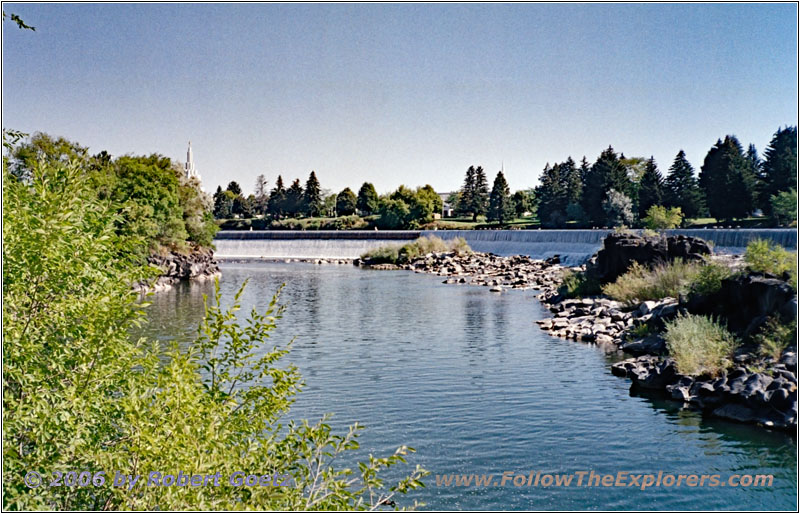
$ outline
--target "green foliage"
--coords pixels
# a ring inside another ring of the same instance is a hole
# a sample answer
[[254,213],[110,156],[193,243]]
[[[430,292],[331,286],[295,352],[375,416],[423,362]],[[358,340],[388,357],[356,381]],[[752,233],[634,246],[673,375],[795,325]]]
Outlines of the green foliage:
[[323,203],[321,195],[320,183],[319,182],[314,171],[313,170],[310,174],[305,187],[303,199],[303,212],[306,216],[313,217],[319,216],[323,211]]
[[339,216],[348,216],[356,213],[355,212],[357,207],[357,197],[349,188],[345,188],[336,196],[336,211]]
[[631,199],[633,194],[633,185],[628,174],[628,170],[612,147],[603,151],[595,163],[585,172],[582,202],[584,209],[590,222],[597,226],[608,225],[608,214],[604,206],[609,197],[610,191],[614,190]]
[[441,212],[443,202],[430,185],[412,190],[402,185],[397,190],[387,197],[381,198],[378,211],[379,215],[375,225],[382,229],[415,229],[424,224],[432,221],[434,212]]
[[665,182],[665,206],[670,207],[679,207],[686,216],[692,218],[698,216],[705,211],[705,204],[704,197],[694,173],[694,169],[686,158],[684,150],[680,150],[673,162]]
[[297,216],[304,213],[305,208],[303,203],[304,191],[300,183],[299,179],[295,179],[292,183],[290,187],[286,192],[284,207],[284,211],[287,216]]
[[294,218],[290,218],[279,220],[274,220],[269,223],[269,229],[276,230],[351,230],[366,229],[369,225],[367,221],[356,215],[351,215],[332,218],[306,218],[300,219]]
[[644,171],[639,184],[639,189],[638,208],[639,218],[642,219],[646,217],[650,208],[654,206],[661,205],[664,199],[664,181],[653,157],[646,161]]
[[600,294],[601,288],[598,282],[587,277],[585,273],[581,272],[577,272],[570,270],[564,270],[562,277],[562,282],[558,290],[559,294],[566,298],[581,298]]
[[368,182],[364,182],[359,190],[358,195],[357,206],[358,210],[367,215],[372,214],[377,212],[379,207],[379,198],[374,186],[374,185]]
[[[375,509],[397,495],[420,486],[426,472],[419,468],[390,488],[378,472],[402,463],[413,448],[401,447],[393,455],[360,463],[357,470],[333,467],[334,460],[357,447],[358,424],[345,435],[334,434],[325,418],[314,424],[305,422],[281,425],[302,382],[296,368],[281,362],[291,347],[271,345],[269,337],[282,313],[276,294],[263,312],[254,308],[242,324],[238,313],[243,287],[226,309],[218,287],[198,331],[198,339],[186,349],[142,340],[130,342],[130,330],[142,320],[143,307],[129,285],[152,274],[136,260],[137,236],[116,232],[121,216],[106,200],[100,200],[84,179],[85,169],[81,163],[41,162],[32,166],[30,180],[17,180],[4,165],[3,190],[3,381],[3,509],[9,510],[326,510]],[[107,474],[103,486],[26,488],[22,480],[27,469],[46,474],[54,470],[118,471],[134,475],[159,470],[228,477],[237,469],[260,474],[291,475],[292,487],[233,488],[223,479],[217,487],[139,487],[131,491],[113,485]]]
[[783,191],[770,197],[770,205],[773,218],[778,225],[789,226],[796,226],[797,218],[797,193],[796,189],[790,189],[787,191]]
[[765,158],[763,165],[763,183],[760,194],[760,205],[767,214],[773,214],[771,201],[772,197],[789,190],[797,190],[797,174],[798,170],[797,163],[797,126],[780,129],[774,134],[772,139],[764,154]]
[[471,253],[471,250],[465,239],[459,237],[449,240],[443,240],[434,236],[429,237],[422,237],[403,245],[387,245],[379,247],[366,253],[361,256],[362,259],[372,264],[388,263],[393,264],[404,264],[412,261],[421,256],[431,253],[444,253],[467,254]]
[[741,145],[736,137],[730,135],[725,137],[724,141],[719,141],[706,155],[699,179],[699,183],[705,194],[710,215],[719,219],[729,220],[746,217],[754,208],[757,177],[754,176],[751,168],[745,158]]
[[121,216],[117,224],[117,231],[123,235],[139,237],[142,242],[137,251],[140,258],[163,249],[187,251],[192,243],[208,247],[217,229],[211,215],[212,209],[211,199],[203,193],[196,179],[187,179],[179,168],[168,158],[155,154],[148,156],[124,156],[113,159],[104,151],[90,158],[87,149],[67,140],[37,133],[27,141],[13,148],[8,166],[14,175],[30,181],[33,168],[41,162],[57,165],[73,164],[82,168],[83,178],[101,200],[110,200]]
[[689,292],[693,294],[708,295],[715,293],[721,288],[722,281],[729,277],[733,274],[732,270],[727,266],[720,264],[711,262],[707,262],[706,264],[700,267],[697,273],[693,278],[689,287]]
[[680,226],[683,220],[683,216],[680,207],[675,207],[669,208],[658,205],[653,205],[646,211],[646,216],[642,220],[647,228],[654,230],[672,229]]
[[738,343],[726,328],[712,319],[703,316],[689,315],[684,316],[680,315],[673,320],[666,322],[666,328],[665,337],[670,355],[675,359],[676,365],[680,373],[692,376],[704,374],[716,376],[730,365],[732,354]]
[[285,214],[286,194],[286,190],[283,181],[282,176],[278,175],[275,186],[270,192],[269,198],[267,202],[267,211],[274,219],[280,219]]
[[506,180],[501,170],[496,176],[490,196],[487,219],[491,221],[496,221],[501,224],[513,218],[514,214],[514,206],[510,194],[510,190]]
[[679,294],[686,293],[695,279],[702,265],[695,262],[686,262],[678,259],[669,263],[657,265],[650,269],[635,262],[628,271],[614,282],[603,286],[603,293],[616,300],[631,304],[649,300],[659,300],[666,297],[678,298]]
[[779,277],[788,274],[790,278],[790,282],[796,291],[797,287],[797,267],[796,269],[797,256],[796,252],[790,252],[779,245],[766,240],[757,239],[750,242],[746,248],[744,256],[745,261],[749,270],[754,272],[771,274]]
[[759,353],[764,356],[779,360],[783,351],[789,346],[796,343],[797,339],[797,324],[796,319],[786,324],[780,322],[778,318],[773,317],[768,319],[761,331],[754,338],[759,348]]

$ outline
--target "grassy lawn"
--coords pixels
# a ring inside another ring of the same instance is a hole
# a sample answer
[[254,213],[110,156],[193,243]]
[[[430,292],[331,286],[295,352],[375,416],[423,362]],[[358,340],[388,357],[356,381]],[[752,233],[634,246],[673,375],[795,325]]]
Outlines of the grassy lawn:
[[718,220],[714,218],[697,218],[685,220],[686,228],[713,228],[717,227],[724,228],[774,228],[772,220],[767,217],[749,217],[751,218],[738,219],[730,223]]

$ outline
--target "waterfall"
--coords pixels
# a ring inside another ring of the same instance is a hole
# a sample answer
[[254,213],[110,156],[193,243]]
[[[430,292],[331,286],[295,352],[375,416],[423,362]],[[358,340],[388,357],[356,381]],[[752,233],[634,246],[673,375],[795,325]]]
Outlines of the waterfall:
[[[216,255],[221,258],[263,258],[267,259],[310,258],[353,259],[367,251],[388,244],[401,244],[415,239],[420,236],[436,236],[446,240],[462,236],[473,250],[506,256],[520,254],[542,259],[558,254],[566,265],[580,265],[601,248],[603,239],[612,230],[482,230],[366,231],[220,231],[215,238]],[[679,234],[701,238],[712,243],[716,253],[742,253],[748,242],[758,238],[772,241],[790,250],[797,250],[797,231],[793,229],[677,229],[667,231],[670,235]]]

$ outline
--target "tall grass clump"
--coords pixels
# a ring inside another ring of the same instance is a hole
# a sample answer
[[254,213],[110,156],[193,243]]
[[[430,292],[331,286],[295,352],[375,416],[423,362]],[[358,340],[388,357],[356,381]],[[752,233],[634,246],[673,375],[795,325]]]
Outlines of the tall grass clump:
[[411,242],[401,245],[386,245],[367,252],[362,255],[360,259],[376,264],[382,263],[399,264],[404,264],[430,253],[455,253],[460,255],[472,253],[472,251],[465,239],[461,237],[446,241],[434,236],[429,237],[421,237]]
[[666,322],[666,328],[665,337],[668,350],[675,362],[679,372],[686,375],[696,376],[702,374],[717,375],[729,366],[737,342],[731,333],[723,326],[711,318],[695,315],[679,316],[673,320]]
[[602,292],[613,299],[631,304],[648,300],[657,300],[667,297],[678,297],[681,293],[685,293],[700,271],[702,265],[696,262],[687,262],[679,259],[668,263],[657,265],[651,269],[636,263],[613,283],[607,284],[602,288]]
[[744,257],[747,267],[750,271],[780,276],[788,272],[789,277],[789,281],[793,288],[797,291],[797,253],[789,251],[777,244],[761,239],[757,239],[750,242],[746,249]]
[[758,346],[760,355],[778,360],[785,349],[797,340],[797,329],[796,320],[792,320],[790,323],[782,324],[778,319],[773,317],[768,320],[759,334],[756,335],[754,339]]
[[602,291],[598,282],[587,277],[585,273],[581,272],[577,272],[570,270],[564,270],[562,277],[562,283],[558,290],[559,294],[566,298],[581,298],[598,294]]

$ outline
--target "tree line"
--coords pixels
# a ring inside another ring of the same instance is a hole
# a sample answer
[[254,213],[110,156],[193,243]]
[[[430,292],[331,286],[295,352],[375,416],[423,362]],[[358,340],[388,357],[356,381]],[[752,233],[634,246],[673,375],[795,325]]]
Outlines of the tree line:
[[571,223],[581,226],[604,226],[633,225],[645,220],[653,207],[680,209],[680,215],[690,218],[709,216],[727,222],[752,216],[759,210],[778,224],[787,224],[796,220],[797,178],[797,127],[786,127],[775,132],[762,160],[753,144],[745,151],[737,138],[731,134],[720,140],[707,152],[698,177],[682,149],[676,155],[665,178],[653,157],[628,159],[609,146],[591,166],[584,157],[579,165],[569,158],[564,162],[546,166],[535,194],[538,216],[542,226],[557,228]]
[[441,211],[444,202],[430,185],[412,189],[402,185],[391,194],[379,195],[372,183],[364,182],[356,195],[350,188],[345,188],[336,195],[322,189],[316,174],[313,170],[303,186],[299,179],[295,179],[289,187],[285,187],[282,176],[278,175],[274,187],[269,189],[265,175],[259,175],[256,180],[255,193],[244,198],[240,184],[234,181],[230,182],[224,191],[219,185],[214,195],[214,216],[219,219],[226,219],[235,216],[246,218],[264,216],[276,221],[289,218],[302,218],[348,216],[357,215],[374,217],[375,226],[386,229],[415,228],[433,220],[434,214]]

